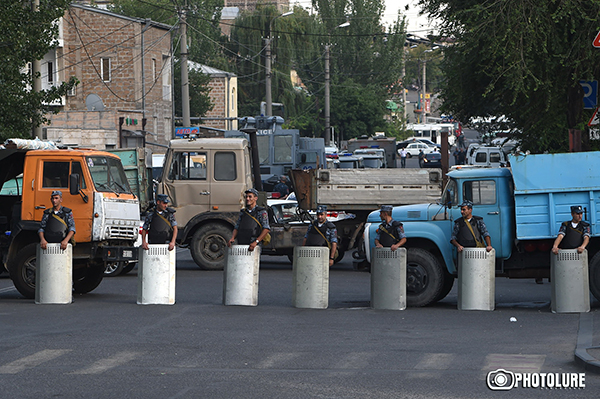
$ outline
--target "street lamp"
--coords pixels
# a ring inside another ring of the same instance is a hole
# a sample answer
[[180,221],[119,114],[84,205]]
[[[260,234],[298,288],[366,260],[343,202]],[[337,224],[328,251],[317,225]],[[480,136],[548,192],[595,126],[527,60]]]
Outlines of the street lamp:
[[266,116],[272,116],[272,105],[271,82],[272,77],[271,68],[271,62],[272,64],[271,53],[272,27],[275,20],[279,18],[288,16],[293,14],[293,11],[289,11],[273,18],[270,22],[269,27],[269,35],[266,41],[266,59],[265,63],[266,73],[266,80],[265,84],[266,94]]
[[[326,52],[325,53],[325,107],[324,111],[325,121],[325,146],[330,146],[331,142],[330,110],[330,44],[328,43],[325,47]],[[350,22],[346,21],[335,28],[344,28],[350,26]],[[330,42],[330,36],[329,39]]]

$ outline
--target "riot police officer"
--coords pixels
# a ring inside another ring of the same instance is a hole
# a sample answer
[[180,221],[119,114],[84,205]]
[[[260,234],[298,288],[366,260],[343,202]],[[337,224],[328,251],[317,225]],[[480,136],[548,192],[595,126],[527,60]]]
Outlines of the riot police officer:
[[66,249],[67,245],[74,235],[76,231],[72,210],[62,206],[62,191],[56,190],[51,192],[51,200],[53,207],[44,211],[38,232],[40,239],[40,248],[46,249],[48,243],[60,243],[62,251]]
[[392,211],[393,207],[390,205],[382,205],[380,211],[380,217],[382,221],[376,232],[375,244],[377,248],[388,247],[393,251],[394,251],[404,244],[407,240],[404,231],[402,223],[398,221],[394,221],[392,217]]
[[466,247],[485,247],[487,252],[489,252],[493,249],[491,245],[491,238],[482,217],[472,215],[473,204],[469,201],[464,201],[461,205],[461,212],[462,218],[457,219],[455,222],[451,237],[451,243],[456,246],[459,253]]
[[233,231],[232,236],[226,245],[230,246],[237,240],[239,245],[249,245],[248,251],[253,251],[270,231],[270,226],[268,220],[268,215],[266,209],[257,205],[258,193],[256,189],[252,188],[245,191],[245,198],[246,208],[241,210],[235,227]]
[[333,265],[337,248],[337,230],[334,224],[327,220],[327,208],[324,204],[317,207],[317,219],[310,224],[305,235],[303,242],[303,246],[327,246],[330,250],[329,266]]
[[591,234],[590,224],[582,220],[583,208],[577,205],[571,207],[572,220],[564,222],[561,224],[557,238],[555,240],[552,250],[553,254],[558,254],[558,249],[577,249],[578,253],[582,253],[585,249],[589,242]]
[[147,250],[149,244],[169,244],[169,251],[174,250],[178,230],[177,223],[174,216],[175,210],[167,205],[169,202],[169,197],[165,194],[158,194],[155,207],[153,211],[148,213],[142,228],[142,249]]

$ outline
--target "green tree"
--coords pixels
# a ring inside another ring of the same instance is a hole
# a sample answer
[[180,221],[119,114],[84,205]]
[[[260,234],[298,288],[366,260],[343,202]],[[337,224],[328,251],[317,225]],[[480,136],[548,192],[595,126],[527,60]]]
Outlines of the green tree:
[[35,59],[40,59],[56,45],[55,41],[58,36],[58,26],[55,22],[62,16],[69,4],[69,0],[40,0],[39,11],[33,12],[31,1],[13,0],[5,0],[2,4],[2,13],[0,13],[0,30],[3,36],[0,43],[0,55],[3,61],[0,65],[0,138],[3,142],[8,137],[30,137],[31,129],[47,122],[46,114],[58,112],[48,104],[59,99],[76,83],[74,80],[38,93],[30,89],[33,85],[33,78],[28,67],[28,63]]
[[[213,108],[209,95],[210,91],[210,87],[208,85],[210,81],[210,76],[203,73],[192,68],[189,68],[188,74],[190,115],[192,117],[203,117],[207,112]],[[174,91],[174,101],[175,115],[181,118],[182,114],[181,81],[181,62],[176,62],[174,70],[174,84],[176,88]]]
[[[383,0],[313,0],[313,5],[317,9],[322,26],[322,40],[331,44],[331,52],[330,69],[332,86],[331,93],[331,125],[342,134],[342,140],[365,134],[371,135],[377,131],[392,131],[392,126],[387,126],[383,118],[386,112],[385,103],[392,93],[398,91],[398,83],[402,74],[403,53],[405,38],[405,21],[399,17],[392,27],[387,30],[380,24],[384,9]],[[368,112],[363,112],[347,102],[345,97],[359,88],[359,97],[354,101],[359,101]],[[335,104],[347,104],[349,107],[340,107]],[[344,27],[345,22],[350,23]]]
[[600,52],[590,45],[599,28],[600,0],[545,1],[535,2],[520,0],[490,1],[460,0],[421,0],[420,5],[432,16],[442,20],[440,35],[454,38],[456,43],[445,50],[443,67],[446,78],[442,89],[443,109],[465,121],[474,116],[486,117],[504,115],[513,121],[523,148],[535,152],[566,150],[567,146],[567,129],[583,129],[589,113],[583,111],[583,91],[578,81],[600,78]]

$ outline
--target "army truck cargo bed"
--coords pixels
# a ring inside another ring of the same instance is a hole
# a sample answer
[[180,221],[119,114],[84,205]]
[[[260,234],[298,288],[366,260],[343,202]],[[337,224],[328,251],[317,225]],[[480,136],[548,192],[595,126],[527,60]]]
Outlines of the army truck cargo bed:
[[307,210],[316,209],[317,205],[327,205],[330,210],[360,211],[371,211],[377,209],[382,205],[406,205],[427,202],[434,202],[441,197],[442,172],[438,169],[320,169],[314,170],[293,170],[291,173],[297,199],[301,208]]

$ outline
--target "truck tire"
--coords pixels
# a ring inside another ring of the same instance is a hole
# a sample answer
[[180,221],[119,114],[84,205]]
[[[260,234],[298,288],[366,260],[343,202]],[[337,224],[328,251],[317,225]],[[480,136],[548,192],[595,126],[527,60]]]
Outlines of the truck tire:
[[590,291],[595,298],[600,301],[600,252],[597,252],[592,258],[589,264],[589,281]]
[[130,272],[134,269],[138,262],[126,262],[121,273],[121,275],[124,275]]
[[36,259],[37,254],[36,251],[37,243],[31,243],[20,249],[17,255],[9,268],[10,277],[14,284],[16,289],[26,298],[31,299],[35,298]]
[[334,260],[334,264],[338,263],[339,262],[343,259],[345,254],[345,250],[343,249],[338,249],[338,255]]
[[199,228],[193,236],[191,241],[190,250],[193,259],[200,268],[206,270],[223,270],[225,265],[226,252],[228,248],[227,243],[232,235],[232,229],[222,224],[216,223],[209,223]]
[[452,289],[453,288],[454,280],[455,280],[454,276],[449,273],[446,270],[443,275],[444,282],[443,280],[443,282],[442,289],[437,297],[434,302],[440,301],[441,300],[445,298]]
[[416,248],[409,248],[407,254],[407,305],[413,307],[420,307],[428,305],[438,300],[443,288],[444,278],[443,270],[436,257],[424,249]]
[[77,279],[76,280],[74,275],[73,289],[75,293],[83,294],[88,293],[92,291],[99,286],[104,276],[105,267],[103,262],[93,262],[93,261],[89,263],[87,268],[86,268],[83,276]]
[[112,277],[120,275],[123,271],[125,262],[120,262],[112,261],[110,262],[106,262],[106,268],[105,266],[104,276],[107,277]]

